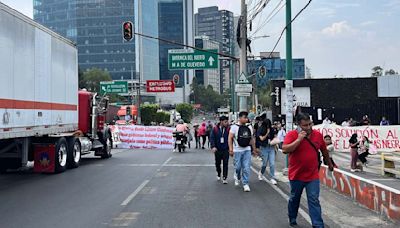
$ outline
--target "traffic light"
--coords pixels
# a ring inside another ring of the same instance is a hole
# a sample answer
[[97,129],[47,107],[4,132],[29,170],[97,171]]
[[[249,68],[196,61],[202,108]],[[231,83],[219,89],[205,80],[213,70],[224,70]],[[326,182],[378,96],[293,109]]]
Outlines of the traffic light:
[[126,108],[126,115],[131,115],[131,108],[132,107],[128,106]]
[[266,76],[266,70],[265,66],[260,66],[259,69],[259,75],[262,79],[263,78]]
[[133,37],[133,26],[132,22],[128,21],[127,21],[123,23],[123,37],[125,41],[130,41]]

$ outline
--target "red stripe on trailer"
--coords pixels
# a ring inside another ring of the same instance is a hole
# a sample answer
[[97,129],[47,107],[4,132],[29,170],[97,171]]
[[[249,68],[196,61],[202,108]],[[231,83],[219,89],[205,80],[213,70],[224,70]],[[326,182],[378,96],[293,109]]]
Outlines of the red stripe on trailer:
[[56,103],[44,102],[28,101],[22,100],[4,99],[0,99],[0,108],[7,109],[29,109],[50,110],[71,111],[76,111],[77,109],[77,105],[68,104]]

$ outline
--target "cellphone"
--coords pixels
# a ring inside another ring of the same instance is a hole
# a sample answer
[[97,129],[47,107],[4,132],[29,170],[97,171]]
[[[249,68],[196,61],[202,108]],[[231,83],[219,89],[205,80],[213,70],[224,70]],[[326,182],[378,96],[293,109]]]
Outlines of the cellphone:
[[296,130],[299,134],[302,130],[300,127],[297,127]]

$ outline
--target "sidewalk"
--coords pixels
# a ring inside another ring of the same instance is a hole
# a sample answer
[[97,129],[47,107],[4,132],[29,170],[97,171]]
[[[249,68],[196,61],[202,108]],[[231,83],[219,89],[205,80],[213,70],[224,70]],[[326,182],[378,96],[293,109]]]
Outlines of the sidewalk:
[[[326,172],[326,168],[321,167],[321,188],[320,199],[323,210],[324,218],[326,225],[330,227],[398,227],[393,222],[400,222],[400,220],[392,219],[399,214],[400,208],[398,194],[397,198],[386,189],[377,194],[378,189],[388,188],[395,192],[400,192],[393,187],[388,187],[383,184],[387,178],[380,178],[379,175],[372,173],[351,173],[344,171]],[[282,174],[282,171],[285,166],[285,156],[279,152],[276,157],[276,176],[278,180],[277,187],[288,195],[290,191],[289,181],[287,177]],[[258,170],[260,169],[262,162],[256,158],[252,158],[254,168]],[[302,207],[308,212],[305,194],[303,194]],[[399,180],[391,178],[392,183],[391,186],[400,186]],[[382,179],[382,183],[377,181],[371,181],[367,179]],[[360,178],[368,183],[359,181]],[[267,166],[267,172],[270,170]],[[269,179],[268,175],[266,174],[267,179]]]

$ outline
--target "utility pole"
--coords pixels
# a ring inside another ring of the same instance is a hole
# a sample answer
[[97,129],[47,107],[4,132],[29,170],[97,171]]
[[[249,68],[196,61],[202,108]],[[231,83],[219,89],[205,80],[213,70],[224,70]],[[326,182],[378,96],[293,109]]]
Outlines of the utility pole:
[[[141,123],[141,113],[140,109],[141,97],[141,79],[143,75],[143,39],[140,35],[139,40],[139,46],[138,44],[139,51],[138,49],[139,55],[139,84],[137,96],[138,96],[137,109],[137,124],[140,125]],[[139,22],[138,20],[139,28],[138,27],[139,31],[141,34],[143,30],[143,26],[141,18],[142,18],[142,0],[139,0],[138,3],[138,14]]]
[[[247,6],[245,2],[245,0],[241,0],[241,23],[240,30],[241,28],[240,35],[241,50],[240,61],[240,74],[248,75],[247,74]],[[247,97],[240,96],[239,105],[240,106],[239,111],[247,111]]]
[[[293,72],[292,65],[292,43],[291,14],[291,0],[286,0],[286,56],[286,79],[285,83],[286,99],[286,132],[293,130],[293,106],[294,108],[293,101],[293,83],[292,76]],[[288,155],[286,155],[286,170],[287,172],[288,164]],[[285,169],[284,172],[285,174]]]

